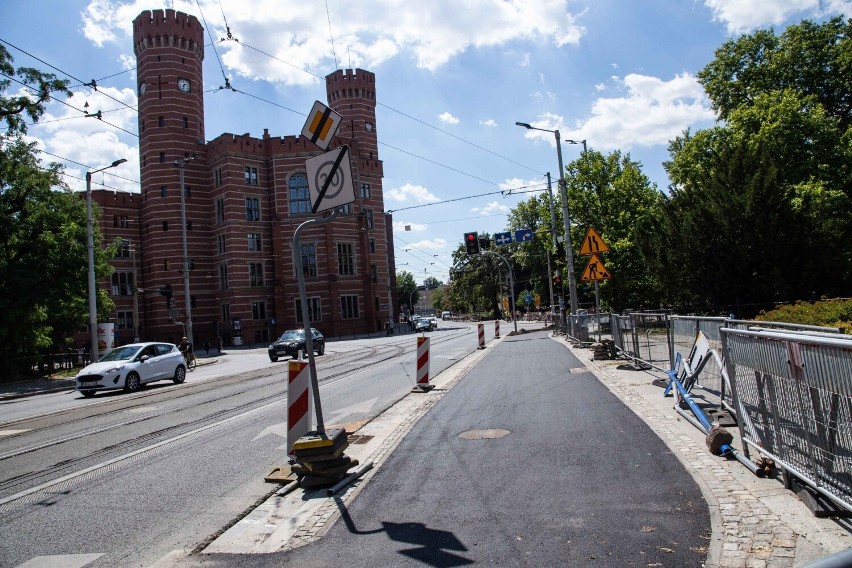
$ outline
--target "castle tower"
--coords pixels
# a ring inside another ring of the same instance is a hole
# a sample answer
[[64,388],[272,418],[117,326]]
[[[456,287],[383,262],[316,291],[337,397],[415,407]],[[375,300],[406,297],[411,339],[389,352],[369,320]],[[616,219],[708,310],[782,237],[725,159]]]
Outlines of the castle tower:
[[[142,201],[141,220],[142,250],[139,282],[146,290],[144,304],[148,336],[178,340],[184,331],[169,320],[166,299],[156,293],[163,286],[170,285],[178,308],[178,320],[184,322],[187,302],[195,303],[195,295],[204,291],[191,288],[192,299],[184,298],[180,176],[180,168],[174,165],[177,160],[196,157],[185,163],[184,176],[188,257],[203,259],[209,249],[209,239],[202,230],[208,217],[209,203],[203,198],[209,191],[209,176],[205,164],[203,87],[202,74],[204,31],[196,17],[170,9],[143,11],[133,22],[134,51],[137,59],[139,138]],[[193,313],[193,320],[198,320],[198,314]]]

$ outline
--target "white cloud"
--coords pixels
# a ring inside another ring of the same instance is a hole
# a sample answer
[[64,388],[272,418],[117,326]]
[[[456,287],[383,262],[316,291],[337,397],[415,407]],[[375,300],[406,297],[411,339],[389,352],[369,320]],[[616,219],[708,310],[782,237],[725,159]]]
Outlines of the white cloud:
[[725,24],[729,33],[734,34],[746,33],[756,28],[772,25],[779,25],[791,18],[812,17],[835,13],[839,14],[852,12],[852,1],[847,0],[705,0],[705,5],[712,10],[714,21],[719,21]]
[[[320,75],[341,65],[377,69],[382,62],[399,55],[411,56],[419,67],[434,71],[452,59],[471,49],[497,47],[522,39],[548,42],[556,47],[579,43],[586,30],[577,23],[577,15],[569,10],[569,0],[540,0],[533,3],[522,0],[467,0],[462,11],[455,0],[438,0],[416,3],[405,0],[372,0],[367,10],[361,2],[340,2],[326,3],[297,0],[279,0],[255,4],[247,11],[240,0],[221,0],[221,10],[219,0],[202,0],[199,5],[207,19],[210,35],[217,40],[227,35],[219,14],[225,12],[232,35],[239,40],[219,43],[220,55],[229,72],[253,79],[262,79],[290,84],[316,83],[320,79],[296,68]],[[124,42],[131,33],[131,22],[142,10],[150,8],[150,1],[91,0],[82,14],[84,34],[98,46],[108,42]],[[186,0],[173,0],[174,9],[198,15],[199,6]],[[271,59],[244,45],[270,53],[281,61]],[[333,29],[334,47],[329,32],[329,18]]]
[[471,212],[484,216],[499,214],[506,214],[510,213],[511,209],[510,207],[497,201],[489,202],[485,207],[475,207],[471,209]]
[[495,127],[497,126],[497,122],[495,120],[491,119],[486,119],[488,120],[480,120],[479,124],[483,126]]
[[602,83],[599,83],[595,85],[595,87],[596,91],[600,92],[606,90],[606,85]]
[[529,67],[531,62],[531,54],[528,52],[523,55],[523,56],[519,64],[520,67]]
[[531,189],[546,189],[546,180],[541,178],[530,180],[525,180],[518,178],[509,178],[498,184],[499,189],[504,192],[517,191],[527,191]]
[[414,252],[426,250],[431,251],[436,250],[438,251],[447,249],[447,240],[440,238],[436,238],[434,239],[429,239],[416,242],[404,247],[414,249]]
[[413,231],[418,232],[425,231],[428,225],[416,223],[405,221],[400,221],[394,220],[393,225],[394,232],[395,231],[403,232],[408,231]]
[[411,184],[405,184],[398,188],[391,188],[384,191],[385,198],[399,202],[406,202],[411,201],[417,203],[432,203],[442,201],[438,197],[433,194],[425,187]]
[[[588,139],[589,145],[603,149],[629,149],[634,146],[652,146],[666,143],[680,134],[686,128],[697,123],[715,121],[715,115],[711,109],[701,86],[691,74],[683,73],[668,81],[646,75],[630,74],[624,78],[623,85],[627,90],[626,96],[617,98],[598,98],[593,105],[591,112],[592,116],[573,131],[562,130],[562,117],[548,114],[540,119],[550,129],[560,128],[564,139]],[[528,133],[527,137],[535,137]]]
[[448,124],[459,124],[460,120],[448,112],[444,112],[438,116],[439,120],[443,123]]

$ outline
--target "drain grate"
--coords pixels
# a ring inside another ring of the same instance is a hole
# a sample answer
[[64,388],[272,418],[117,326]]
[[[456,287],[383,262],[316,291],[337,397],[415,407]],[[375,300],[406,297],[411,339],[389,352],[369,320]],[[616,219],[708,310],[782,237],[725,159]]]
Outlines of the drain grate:
[[350,444],[366,444],[375,437],[371,435],[355,435],[350,435],[348,440]]

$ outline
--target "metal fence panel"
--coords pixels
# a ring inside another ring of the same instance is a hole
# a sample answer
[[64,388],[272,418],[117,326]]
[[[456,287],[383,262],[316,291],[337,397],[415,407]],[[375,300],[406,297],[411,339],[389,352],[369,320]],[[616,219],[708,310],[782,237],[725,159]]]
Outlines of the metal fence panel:
[[841,336],[830,338],[785,332],[771,332],[723,328],[721,332],[725,355],[745,451],[750,447],[773,458],[783,467],[842,506],[852,511],[852,341]]

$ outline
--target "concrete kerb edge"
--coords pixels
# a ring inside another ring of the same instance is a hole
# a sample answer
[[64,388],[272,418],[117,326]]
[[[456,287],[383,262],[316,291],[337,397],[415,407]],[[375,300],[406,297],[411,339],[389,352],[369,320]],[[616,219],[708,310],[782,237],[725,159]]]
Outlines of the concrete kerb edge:
[[[347,505],[355,499],[378,471],[416,423],[483,358],[488,354],[488,350],[477,349],[468,356],[440,373],[432,383],[436,387],[425,393],[408,393],[393,405],[384,411],[382,416],[402,404],[408,404],[412,400],[416,401],[410,418],[398,424],[382,443],[364,461],[373,461],[373,467],[339,494],[327,498],[327,502],[320,506],[307,521],[302,524],[296,531],[322,520],[322,526],[310,535],[300,537],[295,534],[281,550],[294,550],[322,538],[341,517],[340,504]],[[376,417],[353,433],[357,433],[365,429],[380,417]],[[488,344],[493,345],[502,338],[492,339]]]
[[639,418],[648,425],[651,430],[673,453],[696,482],[707,503],[711,522],[711,535],[704,567],[709,568],[717,568],[721,566],[723,547],[723,539],[724,531],[719,502],[709,481],[701,474],[701,470],[696,470],[694,462],[690,461],[677,444],[663,436],[656,428],[657,424],[628,401],[618,389],[614,387],[615,378],[604,379],[601,375],[610,375],[609,371],[597,363],[593,358],[589,357],[587,351],[566,342],[557,341],[564,338],[551,335],[552,339],[563,345],[568,349],[593,371],[596,377]]

